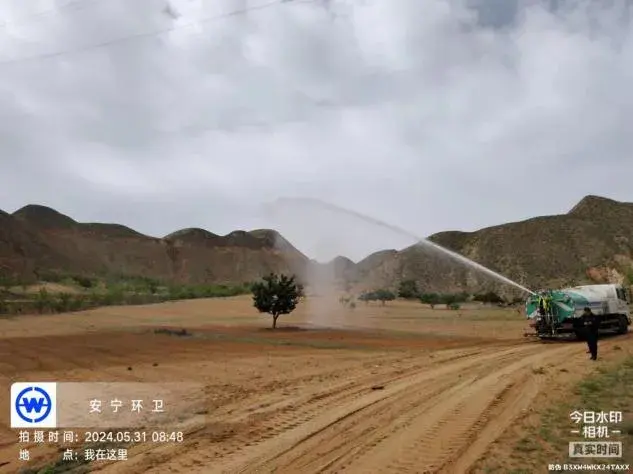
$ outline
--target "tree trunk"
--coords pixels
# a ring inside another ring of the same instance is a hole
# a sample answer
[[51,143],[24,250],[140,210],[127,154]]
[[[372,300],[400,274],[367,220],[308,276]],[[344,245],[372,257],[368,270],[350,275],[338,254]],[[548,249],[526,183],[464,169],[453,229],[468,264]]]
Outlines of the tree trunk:
[[273,323],[272,328],[275,329],[276,327],[277,319],[279,315],[277,314],[278,315],[273,315]]

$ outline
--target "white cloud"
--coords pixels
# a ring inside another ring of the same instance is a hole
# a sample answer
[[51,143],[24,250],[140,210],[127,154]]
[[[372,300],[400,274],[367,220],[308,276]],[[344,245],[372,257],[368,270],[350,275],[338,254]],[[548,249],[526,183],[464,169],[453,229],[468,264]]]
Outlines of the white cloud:
[[563,213],[587,193],[633,201],[630,189],[633,137],[629,130],[633,105],[633,41],[629,2],[454,0],[291,1],[231,16],[227,12],[266,5],[266,0],[216,1],[174,0],[169,3],[178,18],[165,14],[165,0],[87,0],[65,3],[12,1],[0,5],[0,98],[0,208],[12,210],[32,201],[50,205],[83,220],[117,220],[144,232],[163,235],[181,227],[198,226],[220,233],[253,226],[274,226],[309,255],[326,259],[342,252],[357,260],[375,249],[407,245],[404,238],[340,216],[321,216],[306,208],[278,220],[265,220],[255,213],[262,202],[286,196],[313,196],[364,212],[424,235],[447,229],[468,230],[545,213]]

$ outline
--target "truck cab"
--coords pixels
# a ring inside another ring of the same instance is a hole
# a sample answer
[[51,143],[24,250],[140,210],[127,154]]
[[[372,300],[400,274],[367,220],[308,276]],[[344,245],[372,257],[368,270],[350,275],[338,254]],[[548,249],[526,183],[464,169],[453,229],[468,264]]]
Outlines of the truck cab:
[[618,285],[616,288],[617,303],[618,307],[617,310],[618,314],[625,315],[627,319],[629,324],[631,324],[630,312],[631,296],[630,291],[626,288],[622,286]]
[[616,287],[616,291],[617,299],[620,301],[624,303],[628,306],[630,303],[630,296],[629,291],[625,288],[619,285]]
[[602,303],[600,308],[592,308],[596,314],[600,315],[601,323],[601,329],[606,331],[615,330],[616,333],[622,334],[626,333],[631,322],[629,306],[630,302],[630,295],[628,290],[622,284],[603,284],[599,285],[587,285],[576,288],[585,294],[594,296],[591,300]]

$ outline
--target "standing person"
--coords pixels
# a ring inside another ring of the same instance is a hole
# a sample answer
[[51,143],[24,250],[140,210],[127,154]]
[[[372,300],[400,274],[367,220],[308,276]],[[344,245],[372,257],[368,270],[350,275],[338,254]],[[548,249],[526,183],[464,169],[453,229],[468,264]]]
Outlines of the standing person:
[[588,351],[591,355],[591,360],[597,360],[599,331],[600,323],[598,316],[593,313],[589,307],[585,307],[583,315]]

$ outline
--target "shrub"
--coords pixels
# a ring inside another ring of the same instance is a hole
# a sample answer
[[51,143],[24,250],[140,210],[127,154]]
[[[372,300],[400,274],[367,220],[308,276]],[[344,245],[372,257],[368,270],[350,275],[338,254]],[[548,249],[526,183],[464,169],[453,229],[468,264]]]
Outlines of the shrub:
[[417,282],[414,280],[404,280],[400,282],[398,290],[398,297],[406,299],[414,299],[419,297],[419,291],[417,286]]
[[497,293],[490,291],[485,293],[476,295],[475,294],[474,301],[478,301],[484,303],[494,303],[492,304],[500,303],[504,302],[503,298],[500,297]]
[[424,304],[428,304],[432,308],[436,307],[434,306],[441,303],[441,298],[439,294],[435,293],[424,293],[419,296],[420,302]]

